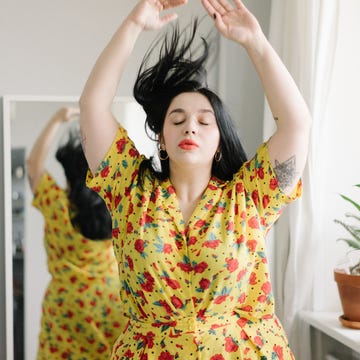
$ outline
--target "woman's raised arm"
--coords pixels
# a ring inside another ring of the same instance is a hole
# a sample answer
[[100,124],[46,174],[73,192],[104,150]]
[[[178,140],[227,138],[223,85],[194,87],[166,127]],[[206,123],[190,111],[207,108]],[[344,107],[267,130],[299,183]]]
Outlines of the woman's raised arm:
[[177,17],[176,13],[171,13],[161,16],[162,11],[184,4],[187,0],[141,0],[133,9],[115,33],[112,38],[99,57],[94,66],[87,81],[80,99],[80,105],[81,115],[80,119],[83,147],[90,169],[94,173],[100,164],[111,144],[114,138],[119,125],[113,116],[111,110],[111,105],[116,93],[123,71],[132,51],[138,37],[143,30],[151,30],[160,28]]
[[256,19],[240,0],[234,0],[233,4],[225,0],[201,0],[209,15],[213,17],[217,28],[222,35],[242,45],[249,56],[263,85],[264,91],[277,126],[276,130],[269,141],[269,154],[280,188],[286,193],[290,193],[301,176],[306,162],[311,122],[311,117],[305,102],[293,79],[277,54],[264,35]]

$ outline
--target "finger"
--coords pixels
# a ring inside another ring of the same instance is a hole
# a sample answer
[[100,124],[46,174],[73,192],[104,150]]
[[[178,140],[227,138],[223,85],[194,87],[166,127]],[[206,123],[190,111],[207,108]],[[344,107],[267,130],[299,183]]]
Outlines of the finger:
[[237,9],[244,9],[245,7],[245,6],[242,2],[241,0],[233,0],[234,4]]
[[202,0],[202,4],[205,9],[210,16],[214,17],[214,13],[216,16],[216,11],[214,7],[210,4],[208,0]]
[[187,3],[187,0],[162,0],[161,3],[164,10],[171,8],[175,8],[176,7],[181,6]]
[[227,11],[226,10],[220,3],[218,0],[208,0],[210,4],[211,4],[215,11],[216,12],[220,14],[220,15],[224,15]]
[[233,6],[226,0],[217,0],[226,11],[229,12],[233,10]]
[[178,15],[175,13],[170,13],[165,15],[160,18],[160,25],[161,27],[176,19],[177,19]]

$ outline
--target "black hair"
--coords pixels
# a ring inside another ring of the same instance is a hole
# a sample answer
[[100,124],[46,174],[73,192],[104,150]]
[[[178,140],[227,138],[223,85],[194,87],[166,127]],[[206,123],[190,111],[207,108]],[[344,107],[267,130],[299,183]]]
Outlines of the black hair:
[[86,176],[88,169],[88,165],[82,148],[80,134],[77,129],[70,129],[68,135],[67,141],[57,149],[55,156],[62,166],[69,186],[68,198],[70,202],[70,214],[73,227],[85,237],[94,240],[105,240],[111,238],[111,217],[105,203],[98,194],[86,186]]
[[[221,160],[213,161],[212,174],[222,180],[230,180],[247,158],[234,124],[229,113],[218,95],[208,88],[207,81],[207,72],[205,66],[209,58],[209,44],[206,39],[202,37],[200,46],[193,49],[193,45],[198,27],[198,21],[196,17],[190,25],[181,32],[178,23],[172,26],[172,31],[165,34],[152,45],[146,54],[140,66],[133,91],[134,97],[143,108],[146,114],[145,127],[147,134],[154,141],[162,131],[167,110],[173,98],[184,92],[195,92],[200,93],[208,99],[214,110],[216,120],[220,134],[220,142]],[[143,177],[147,168],[158,179],[163,180],[169,177],[169,160],[160,160],[161,168],[156,168],[154,156],[141,162],[139,174],[140,185],[142,185]],[[155,65],[148,67],[150,56],[162,40],[158,60]],[[153,133],[151,137],[149,130]]]

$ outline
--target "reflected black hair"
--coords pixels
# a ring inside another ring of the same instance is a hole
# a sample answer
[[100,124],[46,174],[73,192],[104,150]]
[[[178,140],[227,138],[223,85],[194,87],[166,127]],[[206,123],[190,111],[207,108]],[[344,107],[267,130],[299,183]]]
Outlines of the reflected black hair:
[[[181,32],[177,23],[173,26],[171,32],[167,33],[151,46],[141,63],[133,91],[134,97],[143,108],[146,114],[145,126],[148,136],[155,141],[162,130],[167,110],[173,98],[184,92],[197,92],[205,96],[213,107],[220,134],[220,143],[219,148],[222,155],[220,161],[213,161],[212,174],[222,180],[230,180],[240,168],[247,158],[234,124],[229,113],[220,98],[207,87],[207,74],[205,66],[209,58],[209,44],[205,38],[201,38],[201,44],[194,49],[193,45],[198,27],[198,21],[196,17],[190,25]],[[157,169],[154,157],[143,161],[140,167],[139,177],[141,186],[146,168],[158,179],[163,180],[169,177],[169,160],[160,160],[161,168]],[[151,56],[161,41],[158,61],[155,65],[147,67]],[[151,137],[149,130],[153,133]]]
[[71,129],[68,134],[68,140],[56,150],[56,158],[60,163],[64,169],[65,175],[69,185],[69,191],[68,196],[71,208],[70,214],[73,227],[79,231],[86,238],[94,240],[106,240],[111,238],[111,217],[105,203],[98,194],[87,187],[85,183],[88,166],[82,147],[80,137],[80,132],[76,129]]

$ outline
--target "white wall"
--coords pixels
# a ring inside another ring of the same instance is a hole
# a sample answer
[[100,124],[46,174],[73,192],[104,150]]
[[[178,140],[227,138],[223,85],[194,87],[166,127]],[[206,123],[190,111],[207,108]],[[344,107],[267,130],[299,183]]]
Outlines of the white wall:
[[314,290],[317,310],[342,312],[336,284],[333,278],[333,269],[345,256],[348,249],[347,244],[340,242],[335,242],[337,238],[347,235],[341,227],[333,222],[333,219],[345,219],[344,213],[353,210],[338,194],[341,193],[352,196],[360,203],[360,191],[355,189],[352,185],[360,183],[360,148],[359,144],[360,124],[359,106],[360,62],[360,42],[356,40],[360,33],[360,2],[356,0],[341,0],[340,5],[340,17],[337,48],[334,71],[329,98],[329,107],[327,113],[327,125],[321,138],[326,141],[322,168],[324,172],[323,177],[324,181],[323,196],[323,214],[318,214],[322,229],[322,235],[319,241],[326,260],[322,266],[322,271],[318,275],[318,280]]
[[[79,95],[90,71],[97,57],[121,21],[133,5],[135,0],[82,0],[72,1],[68,0],[56,1],[34,0],[30,1],[10,0],[2,0],[0,12],[0,42],[2,49],[0,60],[0,96],[21,94],[34,95]],[[263,95],[259,82],[243,50],[225,40],[222,45],[221,61],[210,74],[210,84],[219,87],[239,128],[246,149],[250,155],[255,151],[262,138]],[[134,55],[126,69],[117,95],[123,96],[132,95],[132,86],[141,57],[156,33],[147,33],[142,35],[134,51]],[[249,0],[245,2],[258,18],[267,33],[271,0]],[[181,22],[185,23],[197,14],[200,18],[204,13],[199,0],[191,0],[187,6],[179,10]],[[35,339],[36,335],[32,334],[31,340],[27,343],[26,360],[33,360],[37,344]],[[1,316],[4,311],[3,307],[5,288],[4,280],[0,277],[0,298]],[[4,324],[0,322],[0,349],[4,349]],[[37,322],[38,318],[32,318],[27,313],[29,326]],[[35,137],[39,130],[37,127],[33,133],[29,130],[25,136]],[[204,27],[212,26],[212,21],[206,21]],[[33,304],[36,317],[40,310]],[[0,144],[0,163],[2,159],[2,144]],[[43,252],[39,238],[39,253]],[[34,259],[35,266],[39,259]],[[39,258],[44,261],[43,254]],[[5,240],[1,238],[0,245]],[[39,272],[34,268],[34,274]],[[0,258],[0,265],[4,260]],[[32,284],[27,285],[30,289]]]

